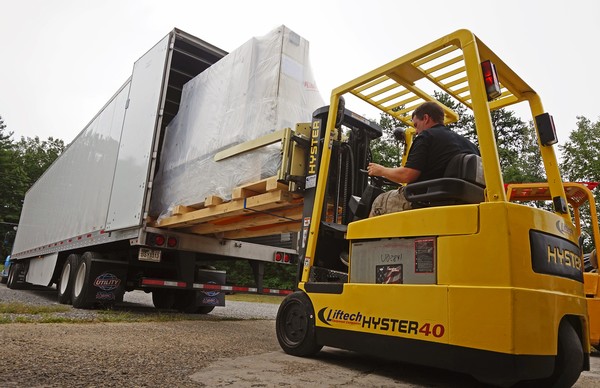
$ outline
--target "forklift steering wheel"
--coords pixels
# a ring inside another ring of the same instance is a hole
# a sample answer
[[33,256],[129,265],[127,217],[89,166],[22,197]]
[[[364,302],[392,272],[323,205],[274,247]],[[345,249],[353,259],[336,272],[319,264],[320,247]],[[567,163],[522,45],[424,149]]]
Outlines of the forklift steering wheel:
[[[372,185],[378,188],[382,188],[384,186],[389,186],[398,187],[401,185],[386,178],[378,176],[370,176],[371,182]],[[364,169],[360,169],[360,172],[363,173],[368,174],[368,171]]]

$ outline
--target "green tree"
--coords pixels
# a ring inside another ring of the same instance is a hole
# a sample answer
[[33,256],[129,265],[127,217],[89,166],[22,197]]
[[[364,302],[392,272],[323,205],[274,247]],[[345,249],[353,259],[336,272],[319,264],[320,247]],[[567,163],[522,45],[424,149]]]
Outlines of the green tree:
[[[560,167],[564,180],[576,182],[596,182],[600,181],[600,119],[594,122],[580,115],[577,119],[577,128],[570,133],[568,141],[562,146],[559,145],[562,155]],[[589,251],[593,243],[592,238],[589,204],[586,204],[581,207],[582,230],[587,233],[584,236],[584,250]],[[598,188],[593,191],[596,204],[600,202],[600,194]]]
[[539,181],[543,179],[541,163],[541,156],[536,142],[534,129],[531,122],[529,126],[521,119],[516,116],[514,112],[504,109],[499,109],[491,112],[491,116],[495,134],[503,177],[506,183],[515,183]]
[[25,193],[62,152],[65,148],[63,140],[51,138],[41,141],[38,137],[32,138],[23,138],[18,142],[14,142],[11,138],[14,133],[8,132],[5,123],[0,116],[0,227],[1,259],[11,252],[14,235],[14,227],[19,220]]
[[381,113],[379,124],[382,128],[383,132],[383,136],[375,140],[371,144],[372,160],[373,162],[387,166],[400,166],[402,159],[402,144],[394,137],[393,133],[394,129],[399,128],[406,129],[408,126],[401,121],[385,113]]
[[[541,156],[537,143],[533,122],[527,124],[517,117],[514,112],[506,109],[492,111],[491,115],[504,181],[508,183],[529,182],[536,182],[544,179]],[[398,146],[391,135],[392,129],[399,126],[406,127],[403,123],[386,114],[382,114],[380,124],[384,130],[384,136],[372,146],[374,161],[387,166],[399,166]],[[470,140],[478,146],[474,117],[463,104],[459,103],[446,93],[434,92],[435,98],[458,114],[459,118],[457,122],[448,124],[449,128]]]
[[570,181],[600,181],[600,121],[594,122],[580,115],[577,119],[577,128],[570,133],[569,140],[562,146],[558,145],[562,153],[561,170],[565,178]]
[[459,121],[446,125],[451,129],[457,133],[460,134],[478,146],[479,145],[475,127],[474,116],[468,113],[467,108],[462,104],[453,99],[449,94],[437,92],[434,92],[434,97],[440,102],[457,113],[459,117]]
[[14,236],[14,227],[18,222],[19,219],[23,196],[27,186],[26,184],[24,171],[19,161],[17,150],[11,138],[13,133],[7,131],[6,125],[0,116],[0,253],[2,258],[9,254]]
[[50,137],[46,140],[40,140],[37,136],[33,138],[23,137],[16,145],[17,151],[25,173],[28,187],[32,186],[46,170],[63,151],[65,147],[63,140],[57,139]]

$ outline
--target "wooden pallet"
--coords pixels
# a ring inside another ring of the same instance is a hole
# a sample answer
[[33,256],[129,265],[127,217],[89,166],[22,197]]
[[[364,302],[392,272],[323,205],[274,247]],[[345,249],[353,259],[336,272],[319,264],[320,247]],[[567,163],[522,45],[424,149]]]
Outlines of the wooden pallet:
[[176,229],[196,234],[217,234],[226,238],[242,238],[255,237],[300,230],[302,214],[302,198],[291,194],[287,189],[287,185],[278,182],[275,176],[266,179],[237,187],[233,191],[231,200],[227,201],[217,196],[208,196],[203,203],[193,206],[175,206],[170,216],[154,222],[152,226],[161,228]]

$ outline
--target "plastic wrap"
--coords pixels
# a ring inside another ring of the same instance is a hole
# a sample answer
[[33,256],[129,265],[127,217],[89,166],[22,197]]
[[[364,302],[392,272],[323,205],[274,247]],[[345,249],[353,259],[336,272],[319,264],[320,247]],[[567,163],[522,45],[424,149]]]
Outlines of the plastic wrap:
[[324,104],[315,83],[309,61],[309,43],[283,25],[263,37],[251,39],[190,81],[184,86],[179,112],[167,127],[159,162],[159,167],[154,183],[150,214],[155,217],[168,215],[173,205],[193,205],[203,202],[208,195],[216,195],[230,200],[233,188],[243,184],[259,180],[276,174],[281,164],[281,147],[277,143],[215,162],[214,155],[221,150],[252,140],[287,127],[293,128],[297,122],[309,122],[313,111]]

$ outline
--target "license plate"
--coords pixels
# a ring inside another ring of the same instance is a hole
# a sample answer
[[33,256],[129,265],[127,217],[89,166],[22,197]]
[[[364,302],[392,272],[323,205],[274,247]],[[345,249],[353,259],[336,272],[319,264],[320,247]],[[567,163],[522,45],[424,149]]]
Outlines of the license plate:
[[154,250],[146,248],[140,248],[138,256],[138,259],[142,261],[159,262],[161,261],[161,253],[163,253],[159,250]]

